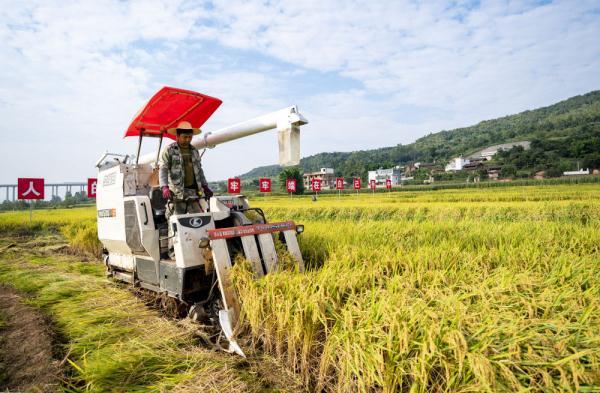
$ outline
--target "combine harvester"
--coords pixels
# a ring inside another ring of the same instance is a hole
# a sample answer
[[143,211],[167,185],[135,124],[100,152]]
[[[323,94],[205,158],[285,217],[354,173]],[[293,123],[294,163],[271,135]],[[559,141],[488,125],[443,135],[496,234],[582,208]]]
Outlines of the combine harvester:
[[[104,247],[104,260],[109,275],[117,279],[146,289],[169,299],[192,319],[218,322],[229,343],[229,351],[244,355],[235,338],[234,330],[239,314],[239,303],[230,279],[230,270],[237,254],[241,254],[251,262],[255,277],[260,277],[276,269],[278,260],[273,235],[276,231],[302,272],[304,266],[296,235],[304,229],[292,221],[268,223],[261,209],[251,208],[243,195],[229,196],[213,196],[210,200],[200,199],[202,213],[171,215],[168,222],[165,215],[167,201],[163,199],[158,182],[158,162],[164,137],[175,138],[166,131],[182,121],[189,121],[193,127],[201,127],[220,105],[222,100],[191,91],[166,87],[156,93],[137,114],[127,130],[125,136],[139,136],[139,142],[135,160],[130,156],[106,152],[98,161],[97,206],[98,236]],[[280,166],[298,165],[300,126],[308,123],[295,106],[287,108],[212,132],[205,133],[191,143],[198,148],[203,149],[272,129],[278,129]],[[158,152],[140,157],[140,150],[143,138],[158,138]]]

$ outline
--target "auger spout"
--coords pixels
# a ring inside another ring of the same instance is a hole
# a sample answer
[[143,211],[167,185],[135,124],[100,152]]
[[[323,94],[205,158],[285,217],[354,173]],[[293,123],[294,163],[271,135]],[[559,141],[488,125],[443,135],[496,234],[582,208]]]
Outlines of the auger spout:
[[[283,166],[297,165],[300,160],[300,126],[308,124],[308,120],[303,115],[299,113],[297,106],[291,106],[286,108],[242,122],[211,132],[205,132],[195,139],[192,143],[196,148],[211,148],[223,143],[246,137],[255,134],[273,129],[278,129],[279,155],[279,164]],[[157,156],[156,151],[139,157],[138,164],[149,164],[155,161]]]

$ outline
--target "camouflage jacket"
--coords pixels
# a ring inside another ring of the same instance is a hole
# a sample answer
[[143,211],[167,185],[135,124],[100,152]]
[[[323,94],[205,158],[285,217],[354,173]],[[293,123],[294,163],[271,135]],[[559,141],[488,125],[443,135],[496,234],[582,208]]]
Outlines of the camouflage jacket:
[[[168,185],[175,199],[183,199],[184,181],[183,162],[178,144],[173,142],[162,152],[159,162],[159,183],[161,187]],[[199,192],[202,192],[202,186],[207,184],[201,164],[200,155],[197,149],[190,145],[194,173]]]

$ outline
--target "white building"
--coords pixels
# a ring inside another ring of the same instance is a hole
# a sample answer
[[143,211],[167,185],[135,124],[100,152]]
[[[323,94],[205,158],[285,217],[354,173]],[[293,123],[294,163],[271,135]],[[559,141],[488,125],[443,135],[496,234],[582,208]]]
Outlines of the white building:
[[320,179],[322,183],[322,189],[335,189],[335,172],[333,168],[320,168],[320,170],[316,172],[308,173],[303,174],[303,180],[304,186],[306,190],[311,190],[312,179]]
[[563,172],[563,175],[566,176],[570,176],[585,175],[589,175],[590,173],[589,169],[583,170],[585,169],[580,169],[576,171],[569,171]]
[[524,148],[524,150],[529,150],[531,143],[530,141],[521,141],[519,142],[513,142],[502,144],[490,146],[486,148],[471,154],[468,158],[474,159],[478,158],[488,160],[492,160],[494,155],[501,150],[509,150],[516,146],[520,146]]
[[466,159],[461,156],[453,159],[446,165],[445,170],[447,172],[454,171],[458,171],[462,170],[464,166],[470,163],[470,159]]
[[377,186],[386,186],[386,180],[391,180],[391,185],[396,185],[400,184],[400,180],[401,176],[400,168],[401,167],[397,166],[393,168],[385,169],[381,168],[374,171],[368,171],[368,183],[370,184],[371,180],[375,180]]

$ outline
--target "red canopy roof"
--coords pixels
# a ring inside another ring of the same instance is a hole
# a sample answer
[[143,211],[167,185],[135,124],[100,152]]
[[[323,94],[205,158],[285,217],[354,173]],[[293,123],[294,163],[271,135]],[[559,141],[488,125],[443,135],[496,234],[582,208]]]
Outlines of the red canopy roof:
[[164,136],[175,140],[175,136],[165,132],[169,129],[176,127],[180,121],[189,121],[194,128],[200,128],[217,109],[221,105],[222,100],[192,91],[169,87],[162,87],[136,115],[126,131],[124,137],[133,136],[139,136],[141,131],[146,135],[159,135],[164,132]]

